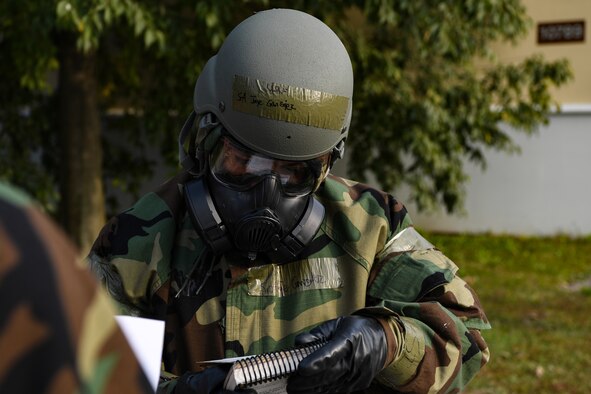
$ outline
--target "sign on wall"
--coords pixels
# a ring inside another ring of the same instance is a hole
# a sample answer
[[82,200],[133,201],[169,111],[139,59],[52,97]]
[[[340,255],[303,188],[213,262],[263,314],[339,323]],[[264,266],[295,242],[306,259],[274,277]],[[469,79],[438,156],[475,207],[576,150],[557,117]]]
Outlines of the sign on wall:
[[554,22],[542,23],[538,23],[537,28],[537,42],[540,44],[555,43],[580,42],[585,42],[585,20],[578,20],[576,21]]

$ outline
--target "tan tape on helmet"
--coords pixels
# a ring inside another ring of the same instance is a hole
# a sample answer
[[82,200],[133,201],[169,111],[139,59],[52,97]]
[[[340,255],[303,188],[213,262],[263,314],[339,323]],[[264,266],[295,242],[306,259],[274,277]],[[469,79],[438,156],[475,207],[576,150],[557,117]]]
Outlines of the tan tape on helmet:
[[234,75],[232,91],[232,104],[234,110],[261,117],[330,130],[341,131],[344,124],[349,104],[349,98],[319,91],[272,82],[268,82],[237,75]]

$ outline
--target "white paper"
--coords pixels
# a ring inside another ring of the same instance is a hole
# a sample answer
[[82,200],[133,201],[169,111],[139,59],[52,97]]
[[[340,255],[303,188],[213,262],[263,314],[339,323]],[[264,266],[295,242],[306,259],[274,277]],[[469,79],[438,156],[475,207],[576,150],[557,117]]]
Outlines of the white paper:
[[162,351],[164,335],[164,321],[130,316],[118,315],[116,319],[130,346],[134,352],[137,359],[154,390],[156,391],[160,375]]

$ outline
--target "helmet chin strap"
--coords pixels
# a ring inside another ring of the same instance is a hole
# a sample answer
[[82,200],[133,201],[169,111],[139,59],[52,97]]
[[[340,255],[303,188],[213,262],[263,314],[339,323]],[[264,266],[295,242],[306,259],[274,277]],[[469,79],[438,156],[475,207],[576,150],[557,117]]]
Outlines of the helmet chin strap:
[[[199,177],[185,184],[184,190],[186,203],[194,225],[207,244],[211,247],[215,254],[221,254],[236,248],[231,239],[227,227],[223,222],[217,210],[204,177]],[[291,261],[298,256],[303,249],[310,243],[320,227],[325,213],[325,208],[319,201],[311,197],[303,214],[296,226],[292,229],[281,239],[273,245],[270,245],[270,250],[265,253],[277,262]],[[252,260],[257,257],[255,252],[243,251],[248,253],[248,257]]]

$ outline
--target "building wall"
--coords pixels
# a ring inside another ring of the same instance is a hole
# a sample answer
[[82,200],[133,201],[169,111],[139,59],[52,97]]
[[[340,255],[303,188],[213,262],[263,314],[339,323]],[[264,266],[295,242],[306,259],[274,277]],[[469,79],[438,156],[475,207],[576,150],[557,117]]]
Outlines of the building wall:
[[[467,232],[487,232],[501,234],[530,235],[553,235],[562,234],[580,236],[591,234],[591,114],[570,113],[551,116],[550,126],[541,128],[537,134],[532,136],[508,131],[521,148],[521,154],[510,155],[491,151],[486,154],[488,165],[486,171],[467,163],[465,168],[471,179],[466,188],[465,215],[448,215],[440,212],[435,214],[418,213],[412,204],[407,205],[415,224],[423,228],[436,231]],[[405,194],[403,189],[401,200]]]
[[[499,60],[506,62],[518,62],[534,54],[541,54],[548,60],[554,60],[567,57],[571,65],[574,73],[574,81],[554,92],[554,96],[561,104],[585,104],[589,106],[588,110],[591,111],[591,7],[591,0],[522,0],[533,23],[528,35],[521,40],[514,46],[507,44],[498,44],[494,48]],[[585,42],[573,42],[537,44],[537,25],[540,23],[574,21],[585,21]]]

